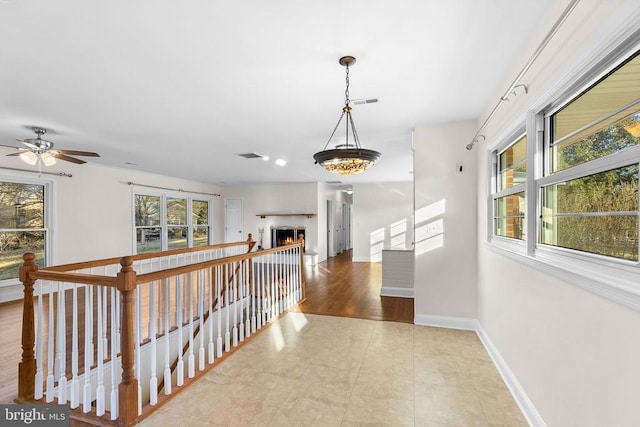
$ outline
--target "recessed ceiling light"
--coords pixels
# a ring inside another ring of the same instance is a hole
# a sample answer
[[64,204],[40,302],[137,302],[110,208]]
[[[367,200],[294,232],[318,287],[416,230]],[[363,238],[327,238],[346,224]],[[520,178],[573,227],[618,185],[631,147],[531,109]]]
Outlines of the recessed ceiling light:
[[284,167],[287,163],[287,161],[282,159],[276,159],[275,163],[277,166]]
[[265,161],[269,161],[269,156],[266,156],[266,155],[261,158]]

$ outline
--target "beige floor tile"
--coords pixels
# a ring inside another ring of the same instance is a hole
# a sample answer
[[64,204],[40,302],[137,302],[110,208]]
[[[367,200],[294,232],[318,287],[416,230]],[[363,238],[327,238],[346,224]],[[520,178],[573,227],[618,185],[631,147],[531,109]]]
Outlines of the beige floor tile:
[[528,424],[525,419],[515,401],[506,388],[506,386],[498,389],[486,389],[478,392],[479,399],[489,423],[493,426],[526,427]]
[[277,411],[270,420],[268,425],[274,427],[297,426],[340,426],[346,409],[346,404],[338,404],[323,400],[302,395],[300,396],[291,396]]
[[441,386],[445,386],[467,388],[474,388],[473,380],[470,374],[470,368],[467,359],[458,356],[444,355],[439,355],[428,358],[414,359],[415,382],[418,383]]
[[416,408],[415,417],[421,419],[447,424],[471,426],[487,426],[488,422],[478,397],[474,389],[450,387],[445,387],[421,384],[416,384],[415,401]]
[[354,427],[358,426],[367,427],[414,427],[414,418],[412,413],[406,414],[399,414],[383,410],[377,407],[368,406],[364,407],[355,406],[350,404],[347,408],[341,427]]
[[219,361],[216,367],[146,420],[141,425],[202,426],[206,425],[271,426],[411,426],[439,427],[454,426],[526,426],[526,422],[477,336],[472,332],[417,326],[406,324],[293,313],[289,313],[250,340],[227,359]]

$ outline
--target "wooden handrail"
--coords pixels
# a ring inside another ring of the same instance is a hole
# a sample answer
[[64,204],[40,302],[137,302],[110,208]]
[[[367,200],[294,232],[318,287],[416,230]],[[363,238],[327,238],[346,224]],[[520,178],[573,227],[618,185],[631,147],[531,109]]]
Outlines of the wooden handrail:
[[165,277],[183,274],[202,269],[249,259],[251,259],[262,256],[266,254],[280,252],[285,248],[302,247],[300,243],[297,242],[289,245],[248,253],[212,260],[166,269],[156,272],[142,274],[137,276],[138,283],[145,283],[161,279]]
[[[130,256],[133,261],[137,261],[146,259],[164,257],[185,253],[195,252],[214,249],[221,249],[230,247],[248,245],[252,248],[257,242],[248,240],[244,241],[234,242],[188,248],[179,249],[157,252],[152,252]],[[108,258],[83,262],[73,263],[43,268],[42,270],[63,272],[65,271],[76,270],[99,267],[102,266],[119,264],[121,260],[121,256],[114,258]]]
[[36,270],[28,273],[29,277],[34,281],[38,279],[69,283],[87,284],[114,287],[118,287],[118,281],[117,277],[106,276],[89,274],[73,273],[43,270]]

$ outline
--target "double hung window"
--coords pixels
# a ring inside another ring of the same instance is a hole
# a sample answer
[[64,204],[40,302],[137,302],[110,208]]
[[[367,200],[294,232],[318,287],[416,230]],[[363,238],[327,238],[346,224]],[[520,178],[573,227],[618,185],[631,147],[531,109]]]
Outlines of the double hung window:
[[164,194],[135,194],[134,198],[135,232],[135,241],[136,253],[142,253],[210,245],[210,216],[212,201],[194,197],[175,197]]
[[49,237],[49,220],[48,212],[49,208],[48,185],[32,182],[23,182],[3,180],[0,183],[0,281],[13,280],[18,278],[19,269],[23,262],[22,257],[25,252],[33,252],[36,256],[35,262],[41,267],[45,266],[48,257]]
[[[491,200],[491,242],[522,240],[529,243],[525,255],[537,257],[538,252],[543,251],[546,260],[564,258],[622,266],[626,269],[638,266],[640,249],[638,243],[640,208],[639,178],[640,160],[640,55],[637,51],[612,69],[585,85],[583,89],[558,101],[546,110],[535,113],[525,132],[518,137],[509,139],[492,156],[493,168]],[[535,146],[527,149],[527,141]]]

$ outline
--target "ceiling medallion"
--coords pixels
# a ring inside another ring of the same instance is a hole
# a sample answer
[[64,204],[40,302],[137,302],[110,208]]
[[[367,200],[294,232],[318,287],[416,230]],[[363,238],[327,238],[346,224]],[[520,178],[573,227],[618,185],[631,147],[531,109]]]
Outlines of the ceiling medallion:
[[[381,155],[379,152],[367,149],[361,147],[356,129],[352,118],[349,94],[349,67],[353,65],[357,60],[351,56],[345,56],[339,59],[339,63],[346,67],[346,78],[345,101],[340,117],[330,137],[322,151],[313,155],[315,163],[319,164],[325,169],[330,172],[342,175],[353,175],[361,173],[375,164],[379,159]],[[340,124],[346,115],[346,126],[345,143],[338,145],[333,149],[326,150]],[[350,130],[352,135],[352,142],[349,141],[349,136]]]

